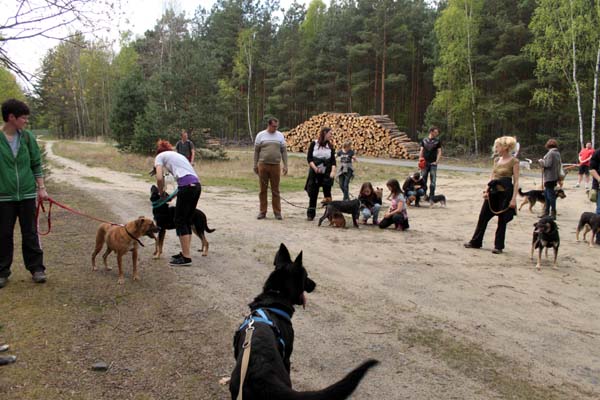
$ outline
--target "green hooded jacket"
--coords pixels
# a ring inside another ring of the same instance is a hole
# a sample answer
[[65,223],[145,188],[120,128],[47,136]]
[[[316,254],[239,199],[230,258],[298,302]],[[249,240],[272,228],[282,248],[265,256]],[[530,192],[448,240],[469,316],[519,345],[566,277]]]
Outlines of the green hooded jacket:
[[4,134],[0,132],[0,202],[13,201],[20,201],[28,199],[34,199],[37,197],[36,182],[35,177],[43,177],[40,149],[32,133],[28,131],[19,131],[20,143],[18,152],[16,157],[14,156],[9,143]]

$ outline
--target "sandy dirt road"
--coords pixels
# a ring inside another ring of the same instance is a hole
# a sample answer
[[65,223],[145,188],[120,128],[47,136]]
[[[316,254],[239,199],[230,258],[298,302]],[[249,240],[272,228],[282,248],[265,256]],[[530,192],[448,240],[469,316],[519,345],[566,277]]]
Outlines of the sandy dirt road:
[[[319,389],[335,381],[365,358],[378,358],[382,364],[370,372],[353,397],[357,399],[464,399],[543,398],[588,399],[600,397],[600,264],[600,247],[590,249],[584,242],[575,242],[575,229],[581,212],[595,210],[581,189],[571,189],[567,182],[567,199],[558,201],[561,242],[558,270],[551,270],[549,260],[538,273],[529,257],[532,226],[537,217],[525,209],[509,224],[505,254],[492,255],[494,222],[489,226],[483,250],[466,250],[462,245],[473,232],[488,174],[461,174],[450,171],[439,171],[437,192],[448,196],[448,208],[430,207],[409,208],[410,231],[384,231],[370,225],[339,230],[305,221],[305,210],[284,204],[284,221],[276,221],[270,213],[266,220],[257,221],[258,197],[256,193],[204,186],[198,207],[207,214],[210,227],[218,229],[207,237],[211,245],[208,258],[196,253],[191,267],[171,268],[166,257],[152,261],[150,245],[141,252],[142,279],[152,279],[152,268],[170,268],[181,287],[192,288],[195,297],[228,316],[229,332],[221,332],[224,346],[231,346],[231,337],[272,268],[273,254],[283,241],[294,255],[302,250],[309,275],[317,282],[317,290],[309,296],[306,310],[298,310],[294,316],[296,339],[292,364],[292,381],[297,390]],[[151,213],[148,182],[141,177],[88,166],[54,155],[50,141],[46,150],[53,165],[52,180],[71,183],[108,204],[123,221]],[[216,360],[215,375],[228,375],[233,365],[233,358]],[[307,199],[304,192],[282,194],[288,201],[305,206]],[[165,255],[177,253],[178,245],[175,235],[168,232]],[[540,182],[526,176],[521,185],[525,190]],[[201,248],[199,240],[193,239],[193,249]],[[350,187],[356,193],[360,181]],[[341,196],[338,188],[333,197]]]

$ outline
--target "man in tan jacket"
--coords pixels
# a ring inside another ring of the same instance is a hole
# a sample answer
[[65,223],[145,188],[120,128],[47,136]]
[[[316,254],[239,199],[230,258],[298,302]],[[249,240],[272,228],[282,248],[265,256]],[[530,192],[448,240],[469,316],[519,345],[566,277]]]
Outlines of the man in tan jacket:
[[269,118],[267,129],[262,131],[256,136],[254,150],[254,172],[259,175],[260,190],[259,194],[260,206],[260,210],[257,219],[265,219],[267,211],[267,191],[269,183],[271,187],[273,212],[276,219],[282,220],[279,186],[280,180],[280,164],[283,159],[282,175],[287,175],[288,167],[287,152],[285,138],[282,133],[277,130],[279,123],[276,118]]

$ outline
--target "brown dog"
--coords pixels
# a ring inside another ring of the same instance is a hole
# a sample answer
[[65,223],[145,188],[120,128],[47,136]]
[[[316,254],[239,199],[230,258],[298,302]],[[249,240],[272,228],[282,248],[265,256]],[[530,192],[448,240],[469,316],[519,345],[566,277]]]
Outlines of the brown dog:
[[338,212],[334,212],[332,216],[331,215],[330,224],[334,227],[345,228],[346,226],[346,222],[345,218],[342,213]]
[[106,223],[100,225],[97,231],[95,249],[92,255],[92,266],[94,271],[97,270],[95,262],[95,258],[106,242],[107,247],[102,257],[104,264],[106,270],[111,270],[107,263],[107,257],[113,250],[117,255],[117,259],[119,271],[119,276],[118,283],[123,285],[124,279],[122,263],[123,256],[127,251],[132,251],[133,275],[133,280],[139,280],[139,276],[137,270],[137,263],[139,238],[145,235],[156,239],[154,233],[158,232],[158,228],[151,219],[141,216],[138,219],[128,222],[125,226],[113,225]]

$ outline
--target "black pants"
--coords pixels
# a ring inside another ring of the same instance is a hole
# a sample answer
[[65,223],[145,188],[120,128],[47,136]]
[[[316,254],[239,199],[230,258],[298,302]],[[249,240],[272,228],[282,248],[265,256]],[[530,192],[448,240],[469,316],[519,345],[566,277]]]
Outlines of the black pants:
[[196,210],[197,204],[201,194],[201,187],[199,183],[198,184],[190,185],[178,188],[174,220],[177,236],[190,235],[192,232],[191,227],[195,210]]
[[388,218],[383,218],[379,223],[379,228],[382,229],[388,228],[389,226],[393,224],[397,227],[400,226],[403,230],[408,229],[408,221],[404,216],[404,215],[400,213],[401,214],[394,214],[392,217]]
[[309,196],[309,207],[307,211],[307,217],[314,218],[316,214],[316,208],[319,190],[322,186],[323,192],[324,197],[328,197],[331,198],[331,191],[333,183],[333,179],[327,174],[314,174],[307,184],[306,190]]
[[25,267],[32,273],[45,270],[43,263],[43,252],[41,248],[37,231],[37,223],[35,219],[36,207],[36,199],[28,199],[28,200],[5,202],[0,202],[0,277],[8,277],[11,273],[10,268],[12,264],[14,251],[14,242],[13,240],[15,224],[18,217],[22,236],[22,250]]
[[[496,215],[491,211],[487,200],[484,200],[479,216],[476,229],[470,242],[474,247],[482,247],[483,239],[488,222]],[[505,237],[507,224],[514,218],[514,210],[510,209],[498,215],[498,225],[496,230],[494,247],[499,250],[505,249]],[[501,211],[504,203],[502,198],[491,198],[491,204],[495,212]]]

